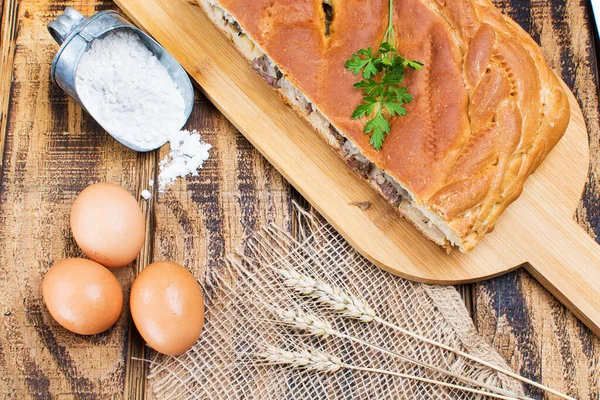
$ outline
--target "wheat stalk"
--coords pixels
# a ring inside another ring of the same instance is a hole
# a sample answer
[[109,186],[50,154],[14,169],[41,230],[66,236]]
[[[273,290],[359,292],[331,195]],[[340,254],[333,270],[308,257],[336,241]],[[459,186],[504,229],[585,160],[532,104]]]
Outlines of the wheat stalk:
[[266,350],[257,356],[266,362],[265,365],[284,365],[309,371],[319,372],[328,374],[337,372],[343,369],[372,373],[377,373],[436,385],[499,399],[512,400],[516,399],[515,397],[498,394],[468,387],[465,387],[450,383],[422,377],[396,372],[379,369],[356,366],[345,363],[339,358],[314,349],[309,350],[305,349],[294,351],[285,350],[275,346],[267,346]]
[[329,335],[351,341],[376,350],[388,355],[402,359],[402,360],[453,378],[472,386],[484,388],[493,392],[521,399],[530,399],[526,397],[522,397],[498,387],[481,382],[424,362],[415,359],[399,353],[391,351],[358,338],[341,332],[334,329],[328,321],[322,320],[315,316],[301,311],[289,310],[284,310],[279,312],[279,316],[282,322],[297,330],[305,331],[312,335],[324,337]]
[[264,353],[258,355],[266,360],[268,365],[288,365],[310,371],[316,371],[326,373],[334,373],[343,368],[343,364],[339,358],[334,356],[329,355],[314,349],[311,351],[305,350],[293,351],[289,351],[273,346],[268,346]]
[[347,293],[341,289],[319,280],[314,279],[291,269],[275,269],[283,279],[285,285],[300,294],[312,298],[319,304],[345,317],[356,319],[365,322],[375,322],[389,327],[403,334],[453,353],[492,369],[503,374],[567,400],[577,400],[572,397],[539,383],[519,375],[511,371],[439,342],[424,337],[385,320],[378,316],[374,309],[363,300],[352,294]]
[[324,282],[316,280],[291,269],[278,269],[277,271],[284,279],[284,284],[295,291],[303,295],[312,297],[318,303],[346,317],[350,318],[357,319],[363,322],[381,321],[374,310],[365,302],[357,297],[346,294],[345,292]]
[[285,323],[299,330],[306,331],[315,336],[326,337],[334,331],[330,323],[319,319],[315,316],[297,311],[291,310],[284,310],[279,313],[280,319]]

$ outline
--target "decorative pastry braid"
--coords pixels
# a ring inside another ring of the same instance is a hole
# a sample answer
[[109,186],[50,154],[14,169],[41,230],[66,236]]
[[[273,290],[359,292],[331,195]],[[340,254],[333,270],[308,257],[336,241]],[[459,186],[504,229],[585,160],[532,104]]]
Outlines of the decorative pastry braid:
[[357,49],[378,46],[388,19],[388,0],[297,0],[198,0],[214,23],[226,33],[261,76],[344,157],[349,166],[374,187],[428,238],[445,247],[458,246],[463,252],[472,249],[484,234],[493,230],[497,218],[521,193],[524,183],[563,135],[569,120],[569,103],[559,80],[546,63],[539,47],[516,23],[504,16],[487,0],[395,0],[394,7],[397,46],[404,57],[425,63],[421,72],[408,71],[404,82],[415,100],[406,106],[409,115],[391,119],[392,127],[380,152],[374,150],[363,132],[364,122],[351,119],[352,112],[362,100],[361,93],[352,86],[359,78],[343,67],[345,62]]

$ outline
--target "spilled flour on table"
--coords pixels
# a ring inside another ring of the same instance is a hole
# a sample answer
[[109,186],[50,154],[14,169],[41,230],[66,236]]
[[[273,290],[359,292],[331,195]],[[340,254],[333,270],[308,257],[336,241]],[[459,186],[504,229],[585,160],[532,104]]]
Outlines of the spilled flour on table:
[[[148,48],[137,34],[127,31],[118,30],[111,32],[102,38],[93,41],[90,48],[83,56],[76,72],[77,89],[82,103],[103,128],[124,144],[131,147],[145,149],[157,148],[169,141],[171,152],[159,163],[160,170],[157,183],[159,192],[163,192],[180,177],[184,178],[188,175],[197,176],[199,170],[208,158],[211,145],[203,142],[200,134],[196,131],[179,130],[186,120],[185,103],[176,83],[172,79],[166,69]],[[152,195],[149,190],[144,190],[141,194],[147,201]],[[153,187],[155,182],[150,180],[149,186]]]
[[183,130],[169,135],[170,150],[169,154],[162,159],[159,165],[160,171],[158,179],[158,186],[159,192],[163,192],[169,186],[179,177],[185,178],[187,175],[198,176],[198,170],[202,168],[204,162],[209,158],[209,151],[213,146],[202,141],[202,137],[196,130],[192,131]]
[[151,192],[149,190],[145,189],[141,192],[141,197],[145,200],[149,200],[152,196]]

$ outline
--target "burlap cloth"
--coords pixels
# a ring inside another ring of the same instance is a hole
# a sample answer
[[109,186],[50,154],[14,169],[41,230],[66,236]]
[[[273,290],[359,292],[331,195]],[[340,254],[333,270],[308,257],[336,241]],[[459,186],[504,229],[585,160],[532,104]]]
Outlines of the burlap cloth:
[[[275,226],[267,226],[242,245],[238,253],[229,257],[218,270],[207,270],[201,280],[206,302],[206,319],[202,336],[193,349],[178,357],[158,358],[150,362],[150,392],[158,399],[454,399],[479,398],[471,393],[379,374],[344,370],[331,374],[304,371],[297,368],[260,365],[256,357],[268,344],[291,348],[299,346],[318,349],[337,356],[354,365],[402,372],[457,383],[454,379],[377,352],[357,344],[335,338],[317,338],[303,335],[277,323],[269,308],[288,305],[314,311],[309,304],[289,294],[272,273],[274,267],[289,267],[306,274],[321,278],[361,297],[369,303],[381,317],[411,331],[451,346],[507,369],[505,361],[479,337],[458,292],[452,287],[433,286],[411,282],[391,275],[374,266],[357,253],[331,226],[318,217],[298,209],[299,237],[293,238]],[[386,348],[517,393],[523,394],[521,385],[514,380],[434,346],[428,345],[381,326],[338,317],[318,308],[318,315],[331,321],[335,328]]]

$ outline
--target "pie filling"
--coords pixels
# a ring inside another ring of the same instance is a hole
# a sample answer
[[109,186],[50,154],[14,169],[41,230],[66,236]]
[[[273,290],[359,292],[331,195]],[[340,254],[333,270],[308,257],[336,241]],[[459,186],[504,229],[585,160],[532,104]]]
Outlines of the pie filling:
[[218,27],[227,33],[243,55],[250,61],[253,68],[267,83],[278,91],[292,107],[302,114],[315,130],[321,134],[328,142],[330,146],[334,147],[350,167],[365,179],[421,231],[427,235],[432,241],[443,247],[460,246],[462,241],[439,216],[427,208],[419,206],[414,202],[413,197],[398,181],[379,168],[362,155],[353,142],[349,140],[334,126],[327,119],[305,95],[289,81],[278,67],[244,31],[240,25],[229,12],[222,7],[214,0],[198,0],[209,16]]

